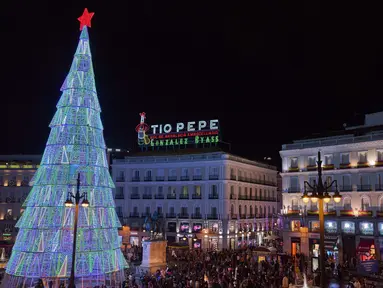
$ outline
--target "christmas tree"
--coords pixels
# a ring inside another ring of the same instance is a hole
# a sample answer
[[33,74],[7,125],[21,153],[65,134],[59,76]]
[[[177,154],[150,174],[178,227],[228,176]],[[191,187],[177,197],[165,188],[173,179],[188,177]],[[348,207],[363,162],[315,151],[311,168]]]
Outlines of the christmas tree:
[[50,124],[51,130],[40,166],[30,183],[33,187],[24,204],[25,210],[17,225],[19,231],[6,272],[16,285],[40,278],[44,280],[56,281],[70,277],[72,259],[74,230],[74,208],[64,207],[69,192],[76,194],[76,179],[80,174],[80,193],[87,195],[89,207],[80,206],[77,230],[75,277],[79,281],[92,281],[97,285],[104,284],[109,278],[123,277],[123,270],[127,265],[120,248],[118,229],[121,225],[115,211],[115,206],[112,191],[114,184],[110,176],[106,155],[106,147],[103,136],[103,128],[100,117],[101,111],[97,95],[89,43],[88,28],[92,14],[85,9],[83,16],[79,17],[81,35],[71,68],[61,88],[62,95],[57,105],[57,110]]

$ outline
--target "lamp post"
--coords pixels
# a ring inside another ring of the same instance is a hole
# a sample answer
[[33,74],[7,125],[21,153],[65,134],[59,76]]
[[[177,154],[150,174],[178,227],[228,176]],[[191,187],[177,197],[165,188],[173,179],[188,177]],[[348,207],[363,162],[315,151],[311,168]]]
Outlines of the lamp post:
[[[75,195],[74,196],[72,192],[68,192],[67,198],[65,202],[65,206],[67,207],[71,207],[75,205],[74,227],[73,243],[72,260],[71,273],[70,277],[69,288],[74,288],[75,286],[75,263],[76,247],[77,231],[78,221],[79,209],[80,199],[84,199],[81,204],[84,207],[88,207],[89,205],[86,192],[85,192],[80,195],[80,173],[78,174],[77,183],[77,187]],[[72,198],[76,201],[73,204]]]
[[[336,179],[330,183],[324,182],[323,184],[322,175],[322,167],[321,154],[318,150],[317,172],[318,170],[318,185],[315,180],[312,186],[308,181],[304,181],[304,193],[302,197],[302,201],[307,204],[310,200],[314,203],[318,203],[319,212],[320,232],[320,283],[321,287],[325,288],[325,257],[324,240],[325,236],[324,225],[324,203],[330,203],[331,197],[328,192],[328,189],[335,186],[335,192],[333,196],[334,202],[339,203],[341,200],[341,195],[339,194],[338,187]],[[306,188],[307,187],[311,188],[312,192],[309,196]]]

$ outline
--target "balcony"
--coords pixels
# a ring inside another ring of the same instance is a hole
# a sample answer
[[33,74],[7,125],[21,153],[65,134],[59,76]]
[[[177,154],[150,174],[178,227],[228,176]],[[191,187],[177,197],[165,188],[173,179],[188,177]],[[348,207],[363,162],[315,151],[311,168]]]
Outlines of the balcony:
[[177,181],[177,176],[168,176],[168,181]]
[[357,188],[358,191],[371,191],[372,189],[371,190],[371,185],[358,185]]
[[240,214],[240,219],[246,219],[246,214]]
[[130,200],[131,199],[140,199],[140,195],[138,194],[131,194]]
[[216,174],[212,175],[209,175],[209,180],[218,180],[219,179],[219,175],[214,175]]
[[382,159],[378,159],[375,163],[376,168],[377,167],[379,167],[383,166],[383,160]]
[[342,192],[345,192],[350,191],[351,193],[352,189],[352,186],[350,185],[342,185],[344,186],[340,186],[339,190]]
[[351,164],[349,163],[342,163],[340,164],[339,165],[339,169],[347,169],[351,168]]
[[179,199],[189,199],[189,194],[180,194],[179,197]]
[[363,162],[365,161],[362,162],[358,162],[357,164],[357,168],[365,168],[370,167],[368,162]]
[[300,193],[301,191],[300,187],[289,187],[288,189],[288,193]]
[[192,194],[192,199],[202,199],[202,195],[200,194]]
[[116,194],[115,197],[115,199],[124,199],[124,194]]
[[155,199],[164,199],[164,195],[162,194],[155,194]]
[[193,180],[199,181],[202,180],[202,175],[193,175]]
[[183,219],[188,219],[189,218],[189,214],[187,213],[180,213],[179,215],[178,213],[178,218]]
[[236,200],[236,198],[234,194],[231,194],[230,197],[231,200]]
[[175,218],[178,216],[174,213],[166,213],[166,218]]
[[164,181],[165,179],[165,177],[163,176],[156,176],[156,181]]
[[253,213],[249,214],[248,218],[251,219],[251,218],[255,218],[256,217],[255,214],[251,214]]
[[383,184],[376,184],[375,187],[375,191],[383,191]]
[[323,170],[333,170],[335,168],[334,165],[335,164],[326,164],[324,165],[323,166]]
[[132,182],[140,182],[140,178],[138,177],[132,177]]
[[248,197],[244,195],[239,195],[238,198],[238,200],[248,200]]
[[190,179],[190,177],[188,176],[181,176],[181,181],[189,181]]
[[237,219],[238,217],[238,215],[236,214],[232,214],[234,213],[230,214],[230,219]]
[[174,194],[167,194],[167,199],[176,199],[176,195]]
[[143,194],[142,200],[143,199],[152,199],[152,195],[150,194]]
[[192,214],[191,218],[194,219],[202,219],[202,214],[200,213],[194,213],[196,214]]
[[117,177],[116,180],[116,182],[125,182],[125,177]]
[[209,195],[209,199],[219,199],[219,195],[214,193],[210,194]]
[[317,165],[308,165],[307,167],[307,171],[313,171],[317,170]]
[[232,180],[236,181],[237,179],[235,175],[230,175],[230,180]]
[[129,215],[130,218],[139,218],[140,216],[141,215],[137,212],[131,212]]
[[144,179],[145,182],[151,182],[153,178],[152,176],[145,176]]
[[208,214],[207,217],[207,219],[214,220],[219,219],[219,218],[218,214]]
[[289,167],[288,172],[299,172],[299,167]]

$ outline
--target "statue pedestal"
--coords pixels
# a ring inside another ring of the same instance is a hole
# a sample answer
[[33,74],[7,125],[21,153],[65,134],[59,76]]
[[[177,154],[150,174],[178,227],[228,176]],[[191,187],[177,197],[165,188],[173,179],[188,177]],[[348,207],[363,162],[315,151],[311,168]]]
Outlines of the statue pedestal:
[[153,274],[158,270],[165,269],[167,265],[166,260],[166,253],[167,241],[163,240],[155,240],[151,241],[142,241],[143,249],[142,264],[138,267],[139,273],[143,272]]

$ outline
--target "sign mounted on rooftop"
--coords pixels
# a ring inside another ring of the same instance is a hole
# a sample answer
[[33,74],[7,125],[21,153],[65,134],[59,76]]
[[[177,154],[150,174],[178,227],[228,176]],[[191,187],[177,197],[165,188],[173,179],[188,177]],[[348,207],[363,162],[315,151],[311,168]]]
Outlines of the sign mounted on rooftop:
[[138,144],[141,146],[150,146],[154,147],[169,146],[176,146],[193,144],[197,145],[204,144],[217,144],[219,141],[219,121],[215,119],[206,121],[205,120],[185,122],[179,122],[175,124],[158,124],[149,126],[145,121],[147,113],[143,112],[140,115],[140,122],[136,127],[136,131],[138,134]]

